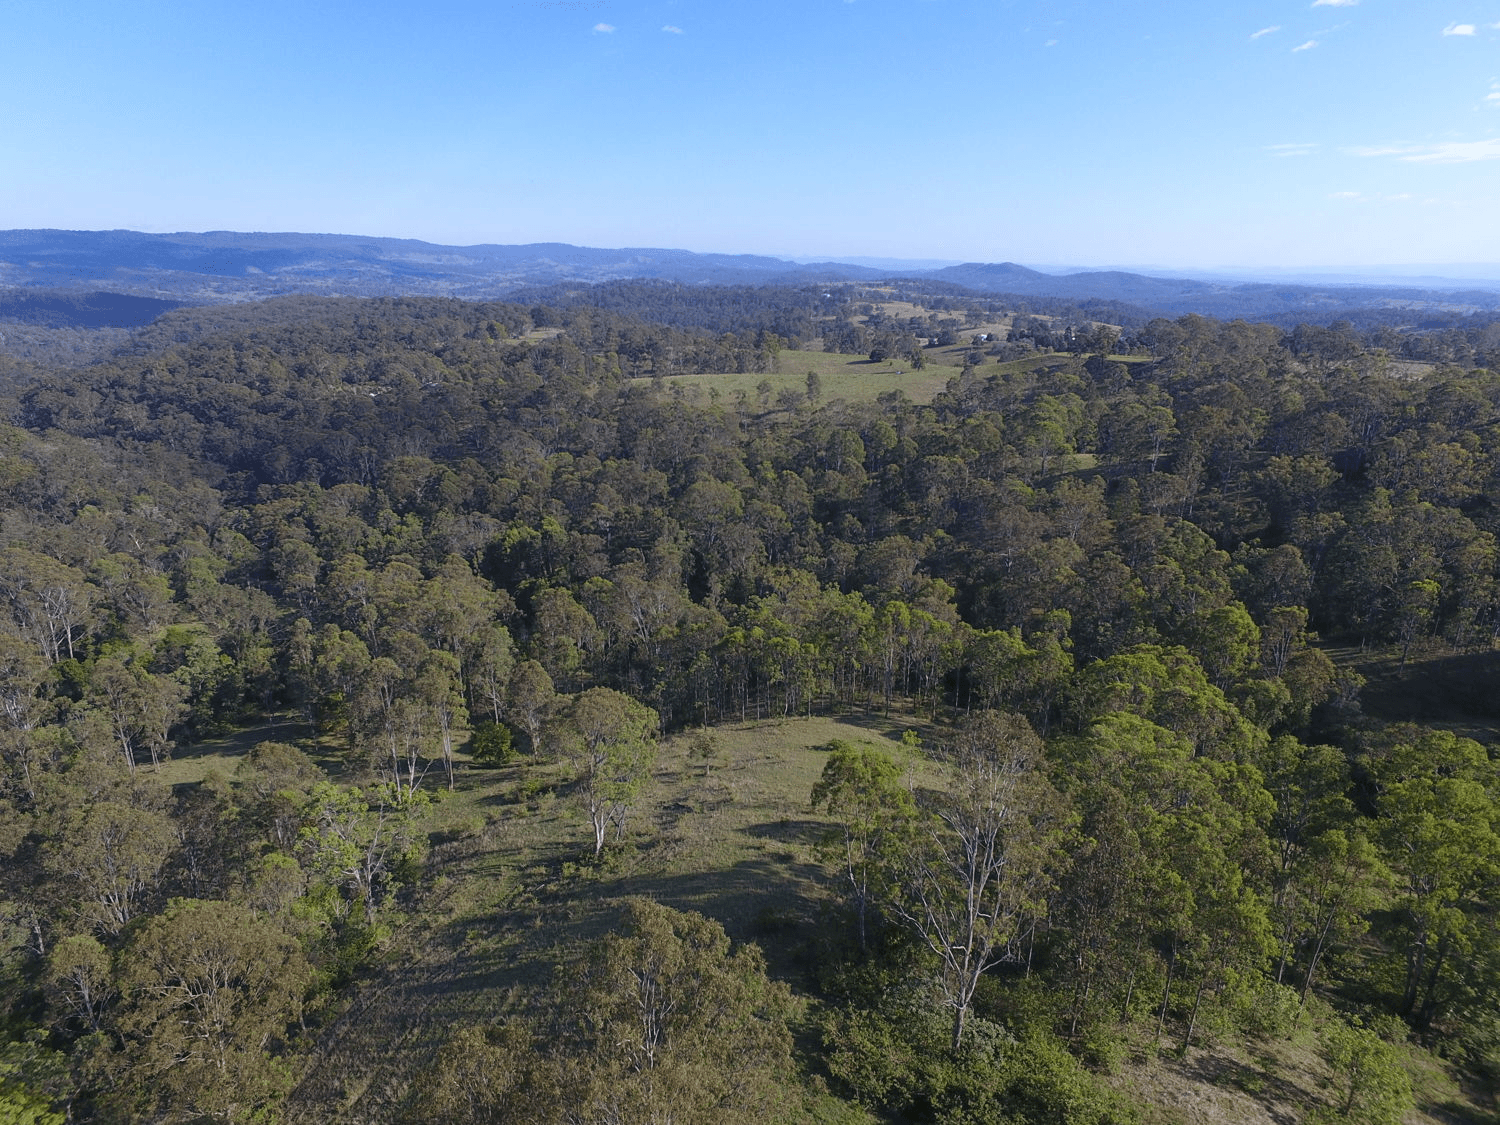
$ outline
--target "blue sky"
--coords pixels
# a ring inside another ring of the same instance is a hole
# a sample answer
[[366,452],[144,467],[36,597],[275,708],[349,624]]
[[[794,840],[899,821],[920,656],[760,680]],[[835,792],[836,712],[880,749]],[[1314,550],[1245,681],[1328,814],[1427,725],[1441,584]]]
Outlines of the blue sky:
[[545,242],[806,256],[857,255],[1081,265],[1312,267],[1500,261],[1500,0],[984,0],[537,0],[533,2],[273,0],[231,5],[202,0],[9,0],[0,30],[0,228],[313,231],[409,237],[454,244]]

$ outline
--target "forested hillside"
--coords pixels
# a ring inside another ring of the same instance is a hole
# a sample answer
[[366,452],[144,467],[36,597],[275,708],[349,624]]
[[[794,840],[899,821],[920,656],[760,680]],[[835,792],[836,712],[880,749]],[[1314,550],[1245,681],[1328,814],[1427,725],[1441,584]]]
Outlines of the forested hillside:
[[[1494,1121],[1500,1070],[1500,706],[1493,694],[1500,620],[1500,319],[1284,327],[1202,318],[1132,320],[1116,306],[1017,305],[929,284],[758,290],[622,283],[532,292],[525,303],[299,297],[167,313],[82,368],[7,361],[0,441],[0,841],[4,950],[0,1115],[33,1122],[246,1120],[1152,1122],[1202,1119],[1160,1098],[1145,1076],[1213,1053],[1284,1060],[1236,1071],[1244,1103],[1325,1121]],[[861,372],[953,370],[938,394],[859,393]]]

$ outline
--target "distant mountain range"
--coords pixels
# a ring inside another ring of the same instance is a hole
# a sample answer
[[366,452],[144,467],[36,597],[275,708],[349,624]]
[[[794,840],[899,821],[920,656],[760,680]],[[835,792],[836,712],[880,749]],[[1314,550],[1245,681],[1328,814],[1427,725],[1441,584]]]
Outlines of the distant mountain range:
[[[667,279],[686,284],[810,284],[878,281],[891,278],[924,279],[991,294],[1125,302],[1149,315],[1280,316],[1301,314],[1320,320],[1349,309],[1380,307],[1455,313],[1500,310],[1500,282],[1454,281],[1451,286],[1268,282],[1159,276],[1121,271],[1086,271],[1055,275],[1011,263],[899,269],[889,260],[876,260],[881,268],[850,262],[801,263],[767,256],[714,254],[651,248],[599,249],[560,244],[445,246],[413,240],[323,234],[222,232],[157,234],[125,231],[0,230],[0,318],[17,318],[16,307],[60,317],[61,309],[38,303],[37,289],[67,289],[99,316],[110,305],[96,291],[174,303],[207,304],[297,293],[366,296],[414,295],[496,299],[527,286],[637,278]],[[120,314],[136,324],[151,306],[126,302]]]

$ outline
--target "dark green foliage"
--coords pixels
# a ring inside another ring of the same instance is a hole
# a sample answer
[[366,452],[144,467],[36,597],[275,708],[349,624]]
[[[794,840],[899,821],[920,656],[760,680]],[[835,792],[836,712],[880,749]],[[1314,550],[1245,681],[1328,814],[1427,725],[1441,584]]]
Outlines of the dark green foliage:
[[977,1125],[982,1122],[1003,1122],[1007,1125],[1046,1125],[1062,1121],[1104,1125],[1134,1121],[1133,1115],[1058,1042],[1044,1033],[1032,1033],[1018,1039],[1001,1026],[977,1017],[970,1022],[964,1047],[955,1053],[950,1046],[948,1017],[941,1008],[912,993],[889,995],[882,1005],[841,1011],[831,1016],[824,1027],[825,1060],[833,1077],[861,1102],[911,1121],[927,1121],[949,1125]]
[[493,722],[482,722],[476,725],[470,737],[469,752],[476,761],[489,765],[500,766],[509,764],[517,759],[519,755],[514,745],[510,728],[504,724]]
[[[582,800],[600,853],[614,832],[620,870],[637,877],[625,816],[642,793],[656,737],[696,729],[691,774],[728,796],[743,780],[720,768],[713,723],[838,712],[929,725],[923,785],[864,746],[831,746],[811,813],[835,823],[832,880],[860,920],[814,950],[810,976],[833,1006],[825,1066],[848,1093],[916,1120],[1113,1120],[1075,1058],[1117,1066],[1123,1031],[1193,1048],[1217,1037],[1285,1034],[1296,1002],[1323,988],[1391,1014],[1482,1074],[1496,1069],[1498,778],[1492,750],[1434,727],[1491,714],[1492,642],[1500,623],[1500,386],[1492,362],[1493,323],[1361,337],[1353,325],[1295,331],[1190,317],[1135,326],[1037,305],[1011,322],[1023,359],[968,368],[931,401],[838,402],[788,354],[797,346],[902,349],[947,331],[959,342],[1013,309],[900,283],[924,313],[882,311],[888,292],[702,289],[628,284],[511,304],[432,300],[286,300],[169,314],[107,361],[14,384],[0,458],[0,892],[15,1035],[45,1023],[73,1064],[104,1060],[83,1095],[105,1105],[106,1070],[126,1112],[188,1113],[201,1094],[152,1072],[142,935],[185,948],[225,918],[294,976],[340,989],[370,961],[422,869],[413,813],[438,785],[463,789],[461,739],[476,762],[504,766],[520,746],[538,763],[518,794],[539,812],[551,791]],[[729,1056],[696,1056],[642,1085],[640,1057],[622,1052],[629,981],[590,960],[552,1025],[468,1032],[431,1096],[460,1117],[616,1090],[630,1114],[680,1096],[686,1115],[753,1112],[720,1086]],[[711,927],[641,910],[607,957],[696,957],[725,996],[778,1027],[784,998]],[[240,1101],[197,1108],[242,1116],[272,1103],[296,1049],[284,1032],[297,1004],[274,988],[260,1048],[225,1047]],[[174,756],[243,752],[235,732],[273,717],[287,729],[200,785],[164,786]],[[755,397],[653,390],[632,377],[727,371],[765,380]],[[1396,354],[1456,361],[1392,378]],[[781,1074],[780,1031],[756,1046]],[[1382,728],[1370,715],[1431,723]],[[562,1057],[583,1079],[555,1081]]]

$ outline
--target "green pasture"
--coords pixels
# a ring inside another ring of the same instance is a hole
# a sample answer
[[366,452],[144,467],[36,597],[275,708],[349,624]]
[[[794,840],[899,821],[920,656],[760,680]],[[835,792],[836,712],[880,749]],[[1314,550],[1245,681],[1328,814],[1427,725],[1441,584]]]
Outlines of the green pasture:
[[[754,411],[780,410],[779,395],[789,389],[805,397],[809,372],[816,372],[821,382],[820,401],[874,402],[882,394],[898,390],[915,402],[928,403],[961,369],[928,359],[928,366],[916,371],[906,360],[873,363],[865,356],[823,352],[782,351],[776,373],[685,374],[667,377],[661,380],[666,389],[711,398],[716,393],[724,407],[734,406],[743,394],[747,409]],[[763,401],[759,388],[764,381],[772,388]],[[631,380],[634,385],[651,385],[651,378]]]
[[[813,351],[781,351],[777,371],[768,373],[690,373],[661,378],[660,383],[668,392],[686,394],[695,401],[714,400],[729,408],[743,401],[747,410],[767,413],[782,410],[781,394],[788,389],[801,397],[798,404],[805,404],[808,373],[819,375],[821,401],[873,402],[887,392],[898,391],[914,402],[926,404],[960,374],[973,347],[966,343],[923,350],[926,366],[919,370],[903,359],[872,363],[867,356]],[[1047,352],[999,363],[988,357],[976,369],[981,376],[1053,371],[1086,358],[1067,353]],[[1109,359],[1129,365],[1151,362],[1150,356],[1111,355]],[[648,377],[629,380],[635,386],[653,386],[654,380]]]

